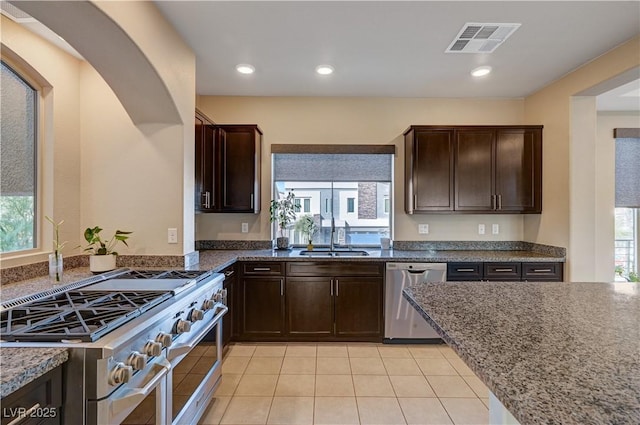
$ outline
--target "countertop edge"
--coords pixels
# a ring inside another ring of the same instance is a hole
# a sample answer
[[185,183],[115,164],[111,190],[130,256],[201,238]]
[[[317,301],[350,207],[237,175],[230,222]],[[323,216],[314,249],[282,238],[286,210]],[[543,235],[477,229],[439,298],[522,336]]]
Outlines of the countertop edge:
[[[61,365],[67,361],[69,357],[68,349],[63,348],[23,348],[1,347],[2,354],[1,392],[0,396],[3,398],[30,383],[39,377]],[[6,350],[14,351],[8,356],[6,356]],[[21,371],[16,371],[19,367]]]

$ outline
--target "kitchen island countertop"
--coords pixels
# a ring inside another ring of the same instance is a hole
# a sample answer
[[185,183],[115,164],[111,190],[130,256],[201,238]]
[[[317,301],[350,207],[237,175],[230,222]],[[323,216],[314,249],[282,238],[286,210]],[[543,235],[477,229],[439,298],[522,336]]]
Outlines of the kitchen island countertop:
[[416,285],[405,290],[405,295],[450,346],[480,378],[497,398],[521,424],[640,424],[640,286],[636,283],[540,283],[506,282],[450,282]]
[[68,360],[68,351],[64,348],[8,348],[2,347],[0,350],[0,366],[2,371],[0,375],[0,396],[3,398],[32,381],[59,366]]

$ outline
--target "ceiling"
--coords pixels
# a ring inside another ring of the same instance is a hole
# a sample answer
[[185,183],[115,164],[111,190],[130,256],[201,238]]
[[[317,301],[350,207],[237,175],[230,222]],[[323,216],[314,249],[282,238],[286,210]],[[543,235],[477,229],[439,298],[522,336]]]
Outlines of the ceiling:
[[[443,1],[353,1],[155,1],[158,7],[197,54],[197,93],[203,95],[290,96],[472,97],[525,97],[640,33],[640,1],[496,1]],[[489,23],[518,23],[523,24],[491,54],[444,53],[466,22]],[[469,71],[480,65],[491,65],[494,71],[484,78],[472,78]],[[234,68],[239,63],[250,63],[257,69],[253,75],[240,75]],[[329,76],[318,76],[313,70],[320,64],[331,64],[336,72]]]
[[[164,0],[154,2],[195,52],[197,59],[197,93],[203,95],[291,96],[465,97],[523,97],[532,93],[640,33],[640,1],[500,1],[496,2],[474,1],[354,1],[177,1]],[[494,53],[454,54],[444,52],[467,22],[523,24]],[[596,97],[597,109],[604,111],[640,111],[640,78]],[[24,26],[81,59],[80,55],[61,38],[28,14],[18,21]],[[474,79],[468,72],[479,65],[491,65],[494,71],[488,76]],[[238,63],[250,63],[257,69],[253,75],[241,75],[234,70]],[[318,76],[313,70],[320,64],[330,64],[337,70],[330,76]],[[3,13],[11,6],[5,1],[0,1]],[[15,19],[20,10],[9,10]]]

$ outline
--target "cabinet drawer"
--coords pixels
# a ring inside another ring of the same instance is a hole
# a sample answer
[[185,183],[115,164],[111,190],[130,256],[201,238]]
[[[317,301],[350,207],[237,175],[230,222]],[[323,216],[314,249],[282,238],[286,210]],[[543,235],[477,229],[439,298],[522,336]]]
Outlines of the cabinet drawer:
[[507,262],[509,263],[484,263],[484,278],[487,280],[492,280],[496,281],[500,280],[505,281],[521,281],[521,263]]
[[308,262],[291,262],[287,263],[287,275],[294,276],[380,276],[380,278],[383,274],[384,263],[359,263],[351,262],[347,263],[343,262]]
[[[61,416],[62,395],[62,366],[59,366],[2,399],[2,425],[6,425],[17,419],[18,412],[25,412],[34,409],[23,420],[18,422],[22,425],[27,424],[59,424]],[[16,415],[12,414],[16,411]]]
[[483,275],[483,263],[448,263],[447,268],[447,281],[478,281],[482,279]]
[[281,262],[251,262],[249,263],[242,263],[242,270],[244,275],[284,275],[284,264]]
[[522,263],[522,280],[533,281],[563,281],[563,263],[541,263]]

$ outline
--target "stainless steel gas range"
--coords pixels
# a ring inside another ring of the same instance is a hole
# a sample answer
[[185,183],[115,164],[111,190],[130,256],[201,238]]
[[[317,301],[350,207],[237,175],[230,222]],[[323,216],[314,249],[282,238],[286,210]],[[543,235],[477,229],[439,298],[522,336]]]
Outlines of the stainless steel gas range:
[[[69,360],[63,369],[64,393],[62,424],[106,425],[119,424],[146,398],[154,397],[155,425],[197,423],[210,401],[221,377],[222,344],[222,319],[228,310],[225,305],[226,295],[222,287],[224,275],[205,271],[170,271],[121,269],[48,291],[2,303],[0,325],[1,347],[63,347],[69,350]],[[173,393],[173,370],[212,329],[216,329],[216,342],[211,353],[210,366],[190,395],[174,408]]]

